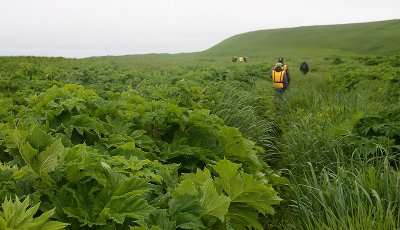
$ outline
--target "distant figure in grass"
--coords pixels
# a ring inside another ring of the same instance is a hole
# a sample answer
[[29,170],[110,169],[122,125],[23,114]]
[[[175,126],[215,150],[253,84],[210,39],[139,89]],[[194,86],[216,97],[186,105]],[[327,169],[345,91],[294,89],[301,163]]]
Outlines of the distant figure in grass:
[[239,62],[243,62],[243,57],[241,55],[239,58]]
[[244,62],[247,62],[248,61],[248,57],[246,56],[244,56],[243,60],[244,58]]
[[306,61],[304,61],[300,66],[300,70],[304,75],[308,73],[309,71],[309,67]]
[[237,61],[237,57],[235,56],[232,57],[232,62],[236,62]]
[[278,63],[275,64],[270,74],[270,78],[271,78],[275,88],[276,92],[280,94],[283,94],[289,86],[290,84],[290,79],[289,70],[285,63],[284,64],[284,60],[281,56],[278,60]]

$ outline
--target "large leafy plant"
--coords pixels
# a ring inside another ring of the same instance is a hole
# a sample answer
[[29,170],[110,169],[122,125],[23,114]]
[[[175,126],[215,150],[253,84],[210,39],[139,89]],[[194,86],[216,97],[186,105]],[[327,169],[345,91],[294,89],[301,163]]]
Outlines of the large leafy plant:
[[[72,84],[50,87],[41,94],[36,88],[49,85],[35,79],[29,83],[36,85],[28,91],[18,91],[18,103],[14,99],[5,101],[4,105],[15,105],[15,113],[2,113],[1,117],[6,124],[0,124],[0,149],[3,163],[0,168],[0,197],[4,198],[10,195],[29,196],[36,202],[40,202],[39,213],[46,213],[55,206],[54,219],[70,223],[70,229],[124,229],[151,228],[156,229],[253,228],[262,229],[260,218],[267,218],[267,214],[273,214],[273,206],[280,202],[273,188],[267,182],[251,177],[254,172],[269,170],[266,164],[259,159],[264,150],[243,136],[239,129],[227,126],[224,121],[207,109],[205,101],[211,93],[200,87],[204,82],[203,76],[207,70],[202,73],[187,69],[175,68],[165,70],[165,78],[160,78],[153,69],[148,73],[131,71],[131,75],[117,76],[123,81],[140,83],[136,90],[130,89],[122,93],[116,89],[124,89],[115,78],[111,80],[106,76],[96,79],[91,69],[90,86],[100,90],[106,88],[95,85],[97,80],[107,81],[114,91],[97,93],[82,86]],[[68,72],[59,72],[58,80],[68,76]],[[230,77],[228,72],[215,74],[224,75],[224,80]],[[228,188],[239,185],[238,190]],[[238,86],[248,83],[237,82]],[[185,79],[181,82],[181,73]]]
[[29,196],[25,198],[25,199],[22,203],[16,195],[14,203],[10,198],[5,198],[5,199],[1,206],[2,210],[0,212],[0,228],[10,230],[14,229],[39,230],[52,230],[63,229],[70,224],[68,224],[57,221],[52,221],[48,219],[55,213],[54,209],[49,210],[35,217],[39,208],[40,203],[33,206],[29,208]]
[[277,192],[266,181],[260,182],[251,175],[240,171],[240,165],[231,162],[227,160],[222,160],[213,166],[214,177],[210,170],[206,168],[203,170],[198,169],[196,173],[186,174],[176,188],[170,190],[171,198],[168,203],[168,209],[152,214],[159,218],[150,219],[152,225],[162,225],[166,229],[184,228],[191,229],[243,229],[247,228],[252,229],[263,229],[262,225],[258,222],[259,214],[263,215],[274,214],[273,205],[277,205],[281,199],[277,196]]

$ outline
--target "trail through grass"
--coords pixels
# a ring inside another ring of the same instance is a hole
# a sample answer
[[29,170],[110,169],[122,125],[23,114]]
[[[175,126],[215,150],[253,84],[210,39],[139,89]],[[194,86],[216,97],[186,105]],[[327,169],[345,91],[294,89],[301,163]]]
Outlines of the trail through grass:
[[390,146],[381,148],[376,155],[370,155],[365,148],[359,148],[350,141],[354,138],[353,126],[366,114],[376,114],[384,104],[377,98],[371,101],[371,96],[380,85],[376,84],[369,87],[360,86],[355,90],[345,91],[332,87],[328,84],[331,71],[342,66],[331,66],[325,65],[325,71],[314,71],[307,75],[301,75],[297,70],[293,71],[291,89],[283,96],[280,110],[279,121],[283,131],[279,140],[280,160],[279,168],[287,168],[284,172],[291,181],[290,192],[286,193],[287,209],[291,214],[283,217],[282,226],[278,227],[284,229],[394,229],[400,228],[399,199],[400,195],[399,191],[400,177],[397,165],[389,162],[396,162],[396,156],[391,153]]

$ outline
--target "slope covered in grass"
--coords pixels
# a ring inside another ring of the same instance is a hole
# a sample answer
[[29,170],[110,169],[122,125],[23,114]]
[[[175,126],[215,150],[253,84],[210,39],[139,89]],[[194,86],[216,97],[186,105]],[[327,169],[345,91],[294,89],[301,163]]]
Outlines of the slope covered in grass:
[[275,62],[278,56],[283,56],[296,61],[304,58],[346,56],[371,55],[388,55],[400,53],[400,19],[394,20],[351,24],[331,25],[322,25],[264,30],[250,32],[239,34],[229,38],[202,52],[171,54],[151,54],[97,57],[87,58],[90,63],[94,61],[103,65],[109,62],[121,64],[128,66],[135,65],[145,66],[182,65],[207,65],[211,63],[230,63],[231,57],[234,56],[244,55],[249,56],[251,63],[271,63]]
[[393,54],[400,53],[400,20],[391,20],[389,21],[384,21],[364,23],[335,25],[316,26],[263,30],[239,34],[229,38],[201,53],[203,55],[216,58],[237,55],[248,55],[254,58],[263,58],[271,56],[294,56],[301,57],[305,56],[336,55],[372,54],[377,55]]

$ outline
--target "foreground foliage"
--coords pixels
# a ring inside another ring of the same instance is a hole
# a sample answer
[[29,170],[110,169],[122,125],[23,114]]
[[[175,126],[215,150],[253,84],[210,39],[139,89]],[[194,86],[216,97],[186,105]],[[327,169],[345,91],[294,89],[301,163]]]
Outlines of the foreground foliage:
[[[274,208],[281,200],[272,186],[280,177],[274,173],[262,159],[273,141],[273,124],[269,130],[253,133],[246,131],[247,138],[240,132],[246,128],[244,124],[232,127],[213,113],[218,114],[222,109],[209,110],[223,95],[215,93],[217,89],[244,86],[251,90],[252,81],[233,81],[227,85],[226,77],[235,77],[228,74],[216,82],[214,77],[220,78],[220,72],[199,69],[189,70],[170,67],[159,70],[143,70],[69,69],[68,65],[46,75],[38,65],[33,72],[20,71],[9,62],[2,75],[10,78],[2,92],[3,96],[0,103],[4,106],[0,113],[0,152],[1,168],[0,197],[14,196],[31,198],[33,202],[40,202],[39,211],[45,213],[52,212],[55,219],[68,224],[67,229],[237,229],[246,228],[263,229],[262,223],[276,212]],[[266,115],[261,114],[257,103],[262,104],[264,100],[261,96],[250,108],[256,116],[252,122],[259,123],[263,120],[273,123]],[[200,88],[201,84],[209,84],[207,92]],[[69,78],[62,79],[65,73]],[[126,81],[132,81],[127,87]]]
[[0,225],[1,229],[14,229],[43,230],[53,230],[62,229],[69,225],[67,224],[55,221],[51,221],[47,220],[54,214],[54,209],[47,211],[43,213],[37,217],[33,217],[39,209],[40,204],[36,204],[36,205],[27,209],[29,205],[29,196],[21,203],[18,197],[16,197],[14,202],[6,197],[2,205],[2,210],[0,213]]
[[209,64],[189,66],[134,65],[126,59],[92,59],[82,60],[31,58],[2,58],[0,74],[0,198],[4,200],[10,197],[29,198],[32,205],[41,203],[33,219],[54,209],[53,220],[68,224],[67,229],[333,229],[398,229],[400,225],[399,124],[399,57],[340,57],[334,56],[314,60],[310,73],[303,76],[292,68],[292,85],[285,95],[276,98],[266,77],[268,68],[264,65],[241,65],[213,66]]

